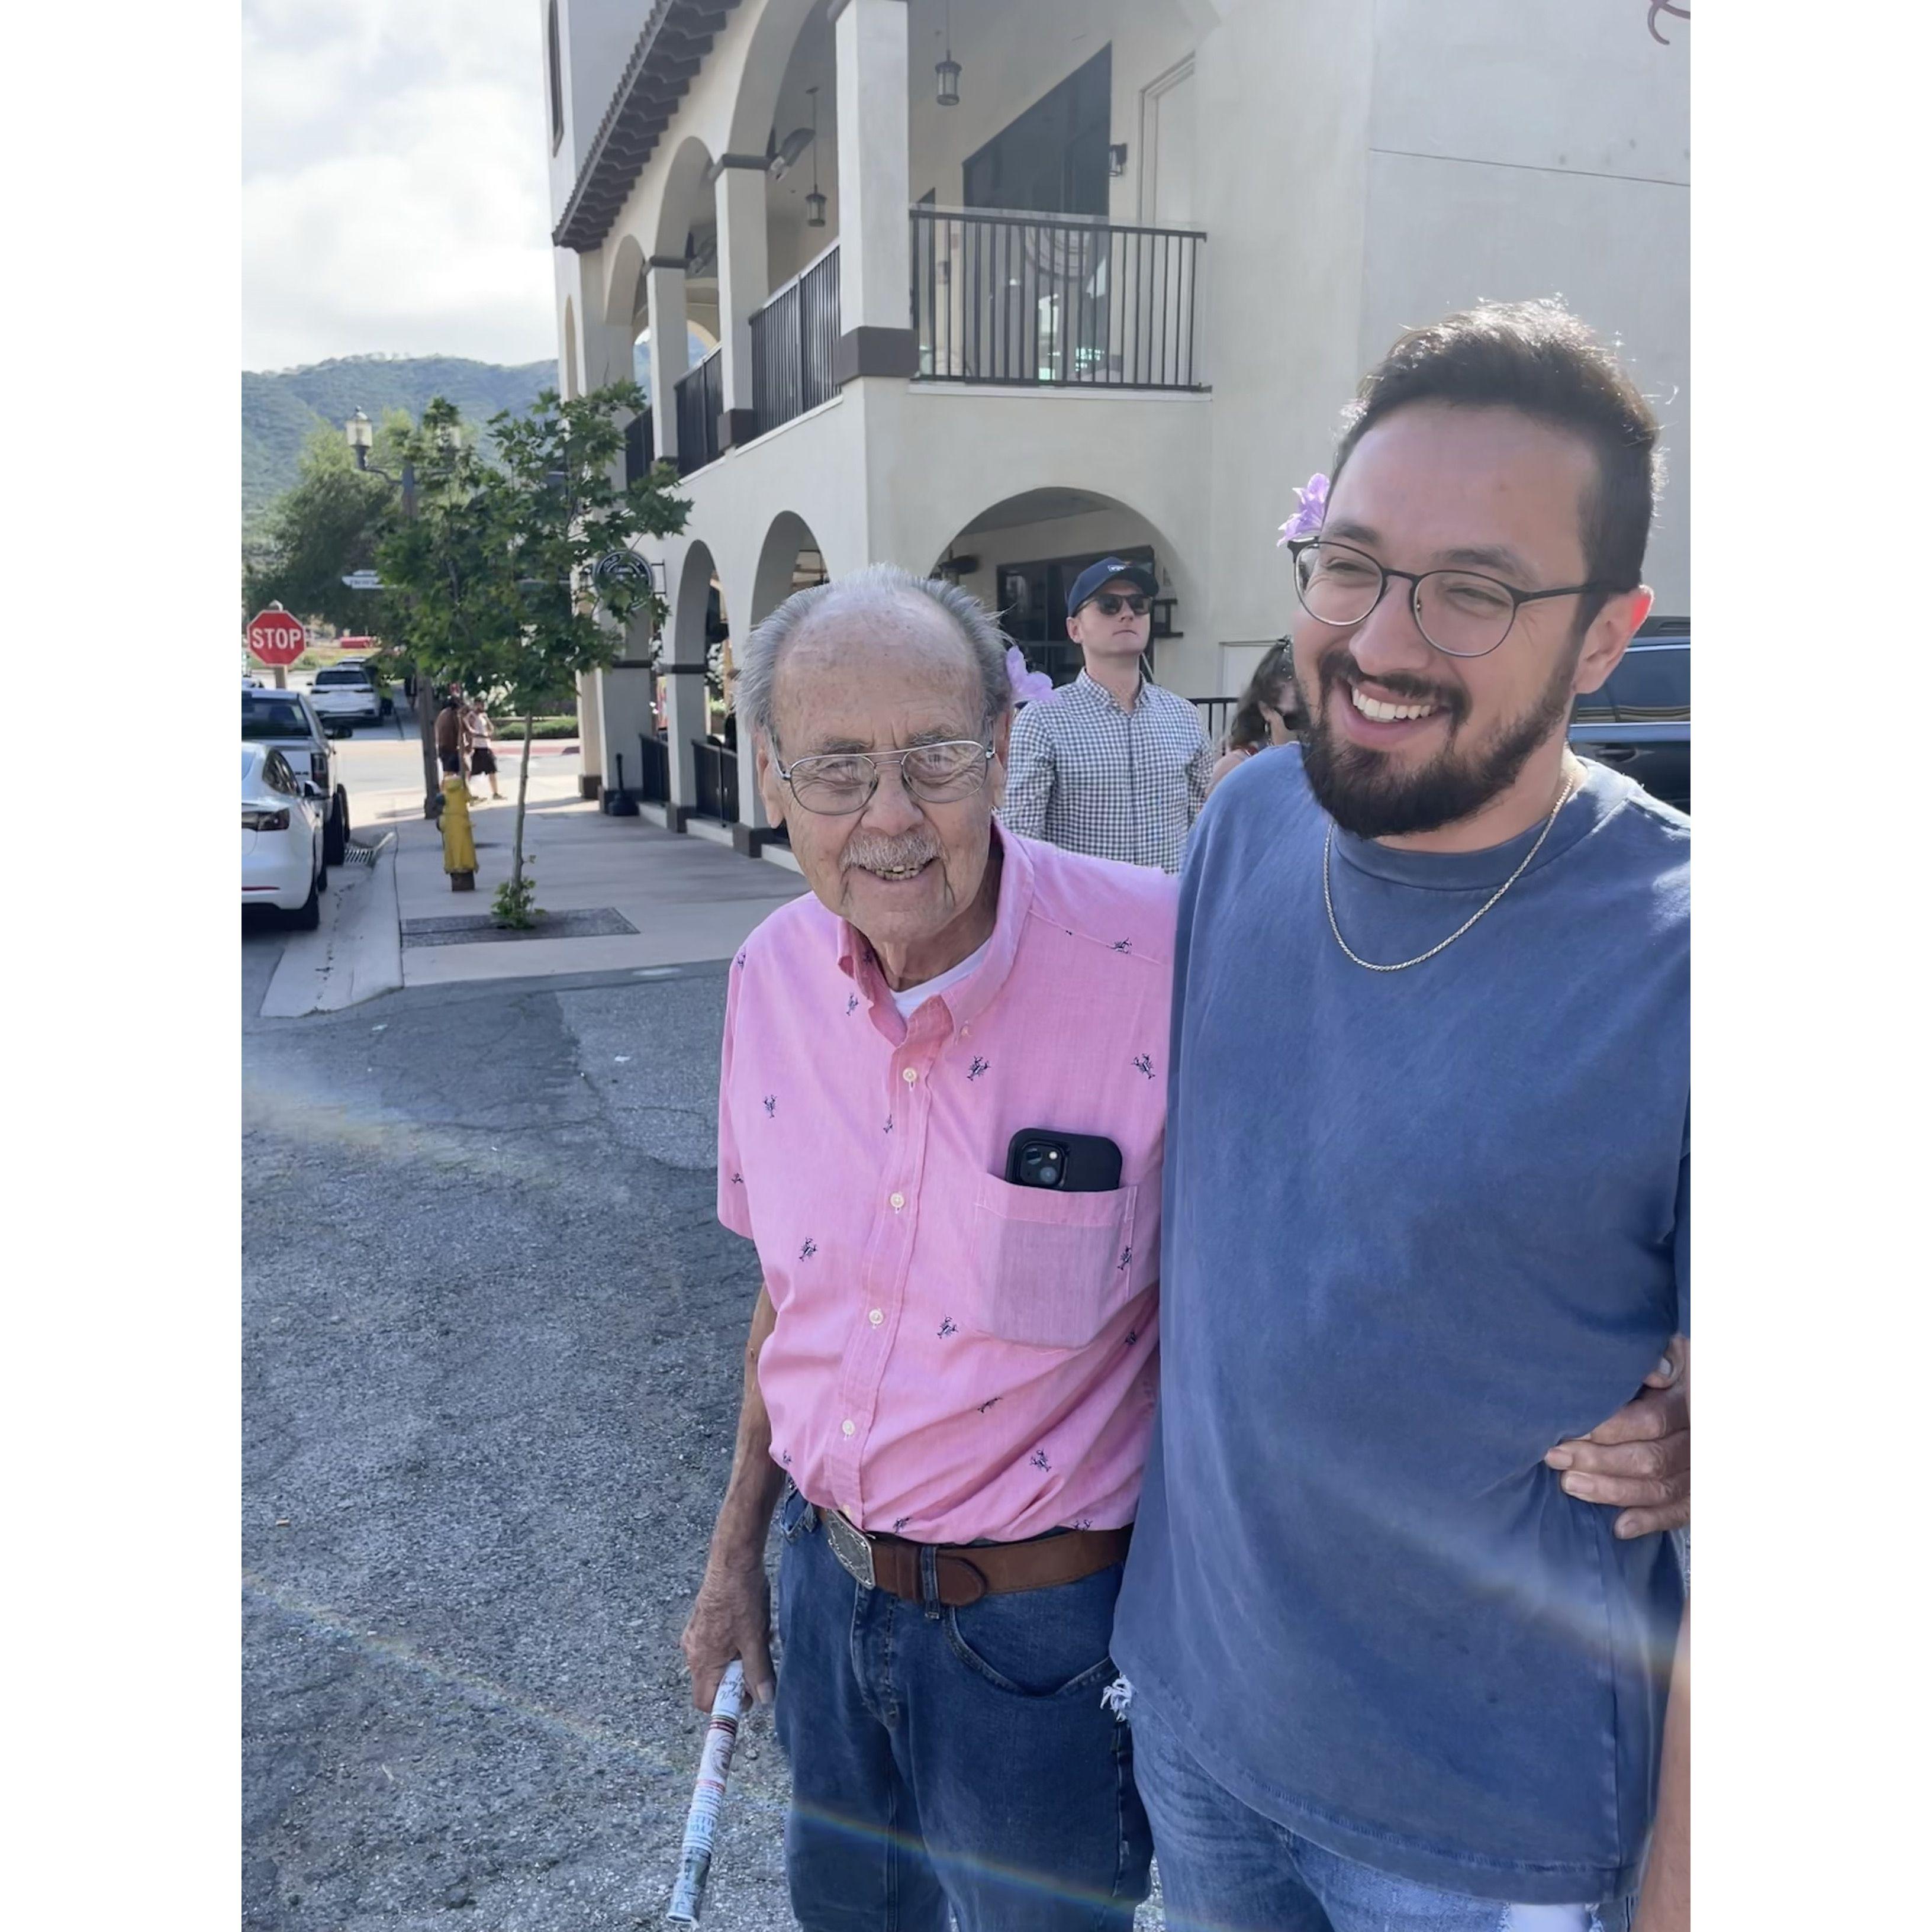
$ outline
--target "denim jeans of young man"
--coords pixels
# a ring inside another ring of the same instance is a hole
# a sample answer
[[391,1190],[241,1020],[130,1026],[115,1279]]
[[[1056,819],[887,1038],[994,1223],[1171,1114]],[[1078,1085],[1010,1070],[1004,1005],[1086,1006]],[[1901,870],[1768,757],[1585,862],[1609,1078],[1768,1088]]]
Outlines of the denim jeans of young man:
[[1152,1826],[1168,1932],[1626,1932],[1634,1920],[1634,1898],[1575,1905],[1511,1904],[1440,1890],[1385,1873],[1328,1851],[1243,1804],[1211,1778],[1166,1725],[1137,1697],[1131,1704],[1137,1778]]
[[794,1491],[782,1504],[776,1730],[793,1768],[794,1796],[784,1840],[792,1909],[804,1932],[946,1932],[951,1912],[962,1932],[1124,1932],[1148,1888],[1150,1834],[1133,1780],[1132,1732],[1101,1702],[1114,1674],[1108,1652],[1120,1567],[1054,1588],[986,1597],[956,1610],[862,1588],[838,1562],[811,1507]]

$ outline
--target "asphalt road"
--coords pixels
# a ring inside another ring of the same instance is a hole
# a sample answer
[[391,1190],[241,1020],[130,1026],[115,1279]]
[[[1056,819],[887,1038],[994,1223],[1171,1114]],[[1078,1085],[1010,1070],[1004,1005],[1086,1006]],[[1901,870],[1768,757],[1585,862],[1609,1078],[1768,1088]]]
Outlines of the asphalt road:
[[[722,964],[614,984],[520,983],[400,992],[338,1014],[267,1023],[254,1018],[280,942],[268,931],[244,935],[244,1924],[249,1928],[627,1928],[660,1922],[700,1741],[676,1648],[730,1460],[742,1339],[758,1282],[752,1251],[714,1220],[715,1055],[724,991]],[[706,1924],[751,1929],[787,1925],[778,1836],[787,1780],[767,1721],[758,1719],[742,1740]]]

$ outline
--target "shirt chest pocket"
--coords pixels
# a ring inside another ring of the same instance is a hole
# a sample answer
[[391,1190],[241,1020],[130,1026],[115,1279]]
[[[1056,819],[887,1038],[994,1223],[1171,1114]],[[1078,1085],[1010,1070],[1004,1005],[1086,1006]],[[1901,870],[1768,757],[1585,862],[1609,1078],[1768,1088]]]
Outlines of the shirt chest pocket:
[[968,1321],[979,1332],[1022,1345],[1058,1348],[1078,1348],[1091,1342],[1110,1318],[1131,1299],[1142,1271],[1133,1266],[1132,1246],[1136,1186],[1089,1193],[1018,1186],[989,1174],[980,1175],[973,1214],[973,1256],[968,1273]]

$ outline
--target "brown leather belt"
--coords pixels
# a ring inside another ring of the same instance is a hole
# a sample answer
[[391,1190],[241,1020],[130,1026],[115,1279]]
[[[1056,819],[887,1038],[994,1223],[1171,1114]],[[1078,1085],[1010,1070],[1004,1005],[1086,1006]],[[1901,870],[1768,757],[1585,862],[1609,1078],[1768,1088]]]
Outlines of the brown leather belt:
[[1019,1592],[1075,1582],[1125,1560],[1131,1536],[1131,1526],[1103,1531],[1072,1531],[1019,1543],[926,1546],[890,1534],[865,1533],[837,1511],[815,1510],[834,1556],[861,1586],[879,1588],[916,1604],[928,1600],[922,1586],[922,1551],[931,1548],[937,1601],[948,1607],[964,1607],[987,1594]]

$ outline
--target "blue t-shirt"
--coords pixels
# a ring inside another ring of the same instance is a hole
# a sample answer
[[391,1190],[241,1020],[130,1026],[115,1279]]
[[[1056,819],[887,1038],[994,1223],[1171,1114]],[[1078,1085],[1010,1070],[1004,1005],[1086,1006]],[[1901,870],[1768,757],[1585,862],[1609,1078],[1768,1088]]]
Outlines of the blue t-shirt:
[[[1336,1852],[1418,1882],[1498,1900],[1587,1902],[1632,1888],[1654,1808],[1662,1719],[1684,1584],[1670,1538],[1615,1539],[1612,1510],[1568,1498],[1541,1456],[1628,1402],[1688,1314],[1688,820],[1600,766],[1561,813],[1535,861],[1489,914],[1438,957],[1402,973],[1365,971],[1337,948],[1322,902],[1324,831],[1294,747],[1258,755],[1224,781],[1198,826],[1183,874],[1176,964],[1161,1288],[1162,1379],[1158,1416],[1113,1646],[1118,1666],[1216,1779],[1246,1804]],[[1516,841],[1474,854],[1405,853],[1336,832],[1331,890],[1341,933],[1365,959],[1406,960],[1454,932],[1528,852],[1542,823]]]

